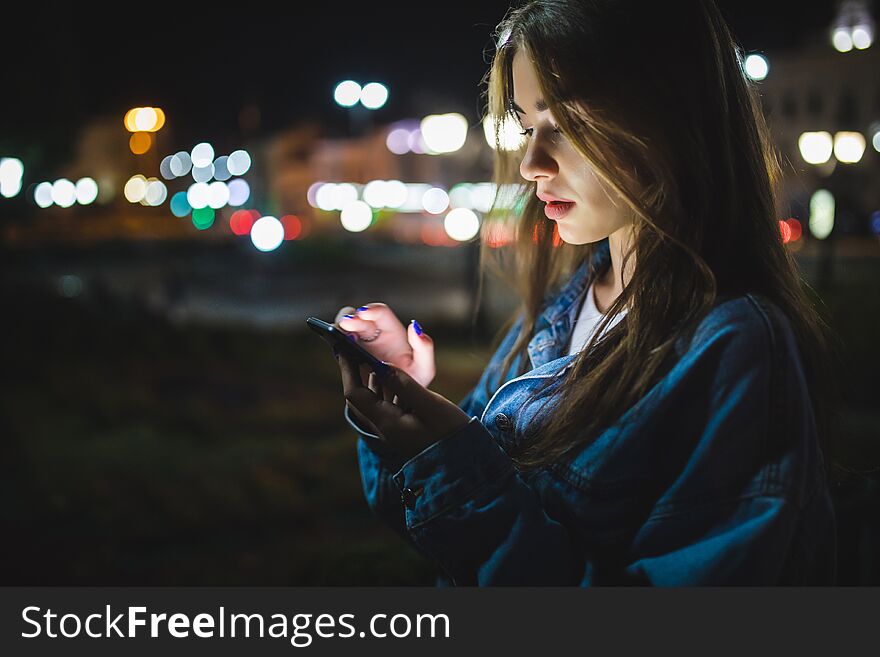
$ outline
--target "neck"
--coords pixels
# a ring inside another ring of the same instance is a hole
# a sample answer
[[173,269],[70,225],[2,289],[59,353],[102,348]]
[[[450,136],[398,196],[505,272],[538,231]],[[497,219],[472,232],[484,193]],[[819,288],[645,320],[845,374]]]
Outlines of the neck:
[[610,266],[596,283],[597,287],[601,289],[606,305],[605,311],[622,293],[624,284],[630,282],[635,266],[635,261],[632,256],[627,264],[627,271],[623,273],[623,255],[630,246],[632,241],[632,224],[628,224],[609,235],[609,248],[611,260]]

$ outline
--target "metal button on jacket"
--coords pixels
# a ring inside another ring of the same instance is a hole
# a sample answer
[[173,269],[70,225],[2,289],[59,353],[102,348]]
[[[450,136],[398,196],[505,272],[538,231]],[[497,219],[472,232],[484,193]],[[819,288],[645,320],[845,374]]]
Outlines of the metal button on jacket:
[[495,418],[496,427],[500,430],[505,432],[509,431],[512,427],[512,422],[509,417],[502,413],[499,413]]
[[422,491],[421,488],[414,490],[409,487],[407,487],[401,490],[401,499],[404,504],[407,508],[412,509],[415,507],[416,499]]

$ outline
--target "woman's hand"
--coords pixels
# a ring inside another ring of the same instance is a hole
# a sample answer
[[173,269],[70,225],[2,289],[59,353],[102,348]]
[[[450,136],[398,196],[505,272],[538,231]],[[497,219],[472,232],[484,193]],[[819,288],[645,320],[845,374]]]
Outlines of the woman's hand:
[[360,421],[366,419],[391,448],[404,460],[408,460],[442,438],[467,425],[471,418],[458,405],[438,394],[427,389],[401,369],[391,365],[391,373],[382,377],[371,372],[368,385],[364,385],[359,367],[340,353],[336,355],[340,366],[345,399]]
[[[368,303],[359,310],[349,305],[339,310],[334,321],[337,326],[358,336],[359,344],[378,359],[391,363],[402,370],[419,383],[426,387],[432,382],[436,375],[434,348],[433,340],[424,332],[419,335],[412,321],[406,328],[385,303]],[[375,340],[368,341],[378,330],[380,331]],[[351,318],[344,317],[351,314]]]

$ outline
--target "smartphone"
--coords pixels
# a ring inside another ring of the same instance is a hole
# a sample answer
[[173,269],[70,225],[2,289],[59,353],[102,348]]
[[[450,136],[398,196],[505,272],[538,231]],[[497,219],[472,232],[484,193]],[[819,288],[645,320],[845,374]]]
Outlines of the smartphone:
[[358,343],[356,334],[346,331],[335,325],[311,316],[306,319],[307,325],[327,342],[338,350],[355,363],[367,363],[377,374],[384,375],[391,371],[390,367],[367,351]]

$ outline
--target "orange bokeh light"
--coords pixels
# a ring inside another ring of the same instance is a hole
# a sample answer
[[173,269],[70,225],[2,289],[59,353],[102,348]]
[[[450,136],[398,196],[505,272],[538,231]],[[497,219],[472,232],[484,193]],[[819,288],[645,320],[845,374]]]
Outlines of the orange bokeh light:
[[149,133],[143,132],[134,132],[130,139],[130,148],[132,152],[137,155],[144,154],[151,148],[153,139]]

